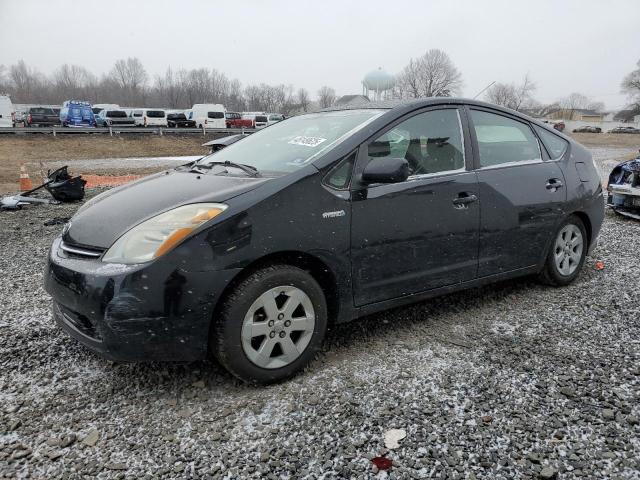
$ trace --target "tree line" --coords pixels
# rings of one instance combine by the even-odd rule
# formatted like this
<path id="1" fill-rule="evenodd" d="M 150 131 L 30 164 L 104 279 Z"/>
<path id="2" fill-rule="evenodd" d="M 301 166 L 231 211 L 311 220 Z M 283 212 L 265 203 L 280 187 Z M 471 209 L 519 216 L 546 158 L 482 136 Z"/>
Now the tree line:
<path id="1" fill-rule="evenodd" d="M 68 99 L 86 100 L 95 103 L 114 103 L 125 106 L 160 106 L 178 109 L 188 108 L 197 103 L 223 103 L 229 110 L 248 111 L 270 111 L 288 114 L 298 111 L 307 111 L 312 103 L 310 93 L 304 88 L 294 89 L 293 85 L 270 85 L 265 83 L 243 86 L 238 79 L 232 79 L 213 68 L 181 69 L 175 70 L 170 67 L 163 74 L 151 77 L 138 57 L 117 60 L 109 72 L 99 77 L 82 66 L 65 64 L 55 69 L 52 74 L 47 75 L 28 65 L 23 60 L 7 67 L 0 64 L 0 92 L 11 94 L 13 103 L 40 104 L 59 104 Z M 330 106 L 336 99 L 335 89 L 325 86 L 317 92 L 319 106 Z"/>
<path id="2" fill-rule="evenodd" d="M 243 86 L 239 79 L 231 78 L 214 68 L 180 69 L 167 68 L 164 74 L 151 76 L 137 57 L 118 60 L 108 72 L 99 77 L 82 66 L 65 64 L 47 75 L 21 61 L 9 66 L 0 65 L 0 92 L 10 93 L 14 103 L 60 104 L 66 99 L 81 99 L 96 103 L 115 103 L 128 106 L 160 106 L 179 109 L 188 108 L 197 103 L 223 103 L 229 110 L 246 111 L 272 111 L 287 114 L 307 111 L 312 107 L 326 108 L 334 104 L 338 98 L 335 89 L 326 85 L 317 90 L 314 102 L 308 89 L 283 84 L 271 85 L 264 83 Z M 403 99 L 460 95 L 463 84 L 462 75 L 446 52 L 438 49 L 430 49 L 422 56 L 412 59 L 395 77 L 395 85 L 389 93 L 392 98 Z M 557 111 L 570 120 L 577 110 L 586 109 L 602 112 L 606 106 L 580 93 L 573 93 L 554 102 L 545 104 L 535 100 L 536 84 L 527 73 L 520 83 L 494 83 L 486 91 L 483 98 L 491 103 L 542 116 Z M 638 68 L 626 76 L 620 88 L 631 97 L 633 111 L 640 111 L 640 60 Z"/>

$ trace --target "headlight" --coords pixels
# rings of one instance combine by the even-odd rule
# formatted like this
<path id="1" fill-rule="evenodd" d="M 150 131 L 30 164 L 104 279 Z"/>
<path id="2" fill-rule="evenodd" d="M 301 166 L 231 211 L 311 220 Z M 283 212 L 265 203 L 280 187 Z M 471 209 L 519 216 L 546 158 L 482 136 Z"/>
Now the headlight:
<path id="1" fill-rule="evenodd" d="M 182 206 L 156 216 L 132 228 L 117 240 L 105 254 L 103 258 L 103 262 L 129 264 L 144 263 L 161 256 L 169 251 L 181 242 L 186 237 L 201 225 L 225 211 L 228 205 L 213 203 L 201 203 Z"/>

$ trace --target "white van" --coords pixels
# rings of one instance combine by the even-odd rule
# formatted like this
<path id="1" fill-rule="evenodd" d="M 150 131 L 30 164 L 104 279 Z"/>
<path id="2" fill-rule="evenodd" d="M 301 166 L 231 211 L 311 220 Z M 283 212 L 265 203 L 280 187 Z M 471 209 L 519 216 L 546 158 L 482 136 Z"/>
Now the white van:
<path id="1" fill-rule="evenodd" d="M 158 126 L 167 127 L 167 114 L 165 109 L 133 109 L 129 115 L 134 118 L 136 126 Z"/>
<path id="2" fill-rule="evenodd" d="M 98 115 L 102 110 L 121 110 L 120 106 L 116 104 L 94 104 L 90 107 L 92 107 L 92 111 L 94 115 Z"/>
<path id="3" fill-rule="evenodd" d="M 226 111 L 224 105 L 218 104 L 194 104 L 192 108 L 184 112 L 187 118 L 195 121 L 198 128 L 213 129 L 226 129 L 226 119 L 225 115 Z"/>
<path id="4" fill-rule="evenodd" d="M 14 127 L 15 117 L 15 111 L 13 105 L 9 96 L 4 95 L 0 95 L 0 128 Z"/>

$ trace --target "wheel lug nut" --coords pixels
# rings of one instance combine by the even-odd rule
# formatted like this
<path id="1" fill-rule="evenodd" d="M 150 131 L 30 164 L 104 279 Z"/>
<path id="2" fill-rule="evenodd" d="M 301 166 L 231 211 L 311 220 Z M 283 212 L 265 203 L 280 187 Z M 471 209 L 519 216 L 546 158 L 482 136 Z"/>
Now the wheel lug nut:
<path id="1" fill-rule="evenodd" d="M 275 336 L 275 332 L 271 331 L 273 332 L 270 332 L 269 336 L 270 338 L 274 338 Z"/>
<path id="2" fill-rule="evenodd" d="M 279 338 L 284 338 L 286 334 L 284 331 L 281 331 L 279 335 L 281 337 Z"/>
<path id="3" fill-rule="evenodd" d="M 272 320 L 271 319 L 268 323 L 269 328 L 270 327 L 273 327 L 275 322 Z"/>
<path id="4" fill-rule="evenodd" d="M 284 318 L 284 314 L 280 313 L 278 316 L 278 320 L 282 320 Z"/>
<path id="5" fill-rule="evenodd" d="M 291 321 L 287 320 L 288 321 L 285 321 L 284 325 L 286 326 L 284 327 L 289 327 L 291 325 Z"/>

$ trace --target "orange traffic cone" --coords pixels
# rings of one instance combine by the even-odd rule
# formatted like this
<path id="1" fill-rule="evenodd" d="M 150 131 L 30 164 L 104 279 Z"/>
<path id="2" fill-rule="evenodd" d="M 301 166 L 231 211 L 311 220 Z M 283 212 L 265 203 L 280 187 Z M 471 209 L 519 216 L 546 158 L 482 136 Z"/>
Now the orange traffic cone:
<path id="1" fill-rule="evenodd" d="M 33 187 L 31 179 L 30 179 L 28 174 L 24 165 L 21 165 L 20 170 L 20 178 L 19 182 L 21 191 L 27 191 L 32 189 Z"/>

